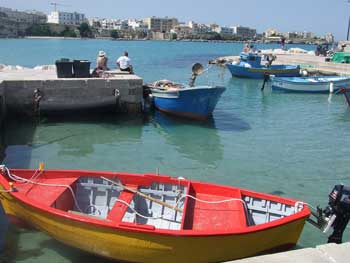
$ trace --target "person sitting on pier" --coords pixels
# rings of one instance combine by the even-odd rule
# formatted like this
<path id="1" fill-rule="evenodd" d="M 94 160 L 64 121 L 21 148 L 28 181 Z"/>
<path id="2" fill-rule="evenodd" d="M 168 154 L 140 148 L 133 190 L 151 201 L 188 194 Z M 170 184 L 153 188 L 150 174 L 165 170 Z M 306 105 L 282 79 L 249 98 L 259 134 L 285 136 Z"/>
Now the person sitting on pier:
<path id="1" fill-rule="evenodd" d="M 128 56 L 128 52 L 126 50 L 121 57 L 120 56 L 116 62 L 119 67 L 120 70 L 123 71 L 129 72 L 130 74 L 134 74 L 133 70 L 133 66 L 131 64 L 131 60 Z"/>
<path id="2" fill-rule="evenodd" d="M 102 77 L 103 72 L 110 69 L 107 67 L 108 59 L 106 56 L 106 53 L 103 51 L 99 51 L 99 54 L 97 58 L 96 64 L 96 68 L 94 70 L 92 74 L 93 77 Z"/>

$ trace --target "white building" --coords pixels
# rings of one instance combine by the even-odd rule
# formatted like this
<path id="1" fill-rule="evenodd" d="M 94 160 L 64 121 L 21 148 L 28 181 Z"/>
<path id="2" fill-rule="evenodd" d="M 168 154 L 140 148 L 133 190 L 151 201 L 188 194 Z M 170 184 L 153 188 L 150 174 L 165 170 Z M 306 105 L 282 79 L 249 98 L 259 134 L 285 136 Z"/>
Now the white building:
<path id="1" fill-rule="evenodd" d="M 308 32 L 304 31 L 303 34 L 303 38 L 310 39 L 310 38 L 314 38 L 315 36 L 316 35 L 312 32 Z"/>
<path id="2" fill-rule="evenodd" d="M 334 37 L 332 33 L 327 33 L 325 37 L 325 40 L 329 43 L 334 43 Z"/>
<path id="3" fill-rule="evenodd" d="M 148 27 L 142 20 L 132 19 L 128 19 L 128 24 L 129 28 L 131 28 L 136 31 L 148 32 L 146 31 L 148 31 Z"/>
<path id="4" fill-rule="evenodd" d="M 233 34 L 234 34 L 241 38 L 246 39 L 251 39 L 255 37 L 256 37 L 257 33 L 256 29 L 252 29 L 248 27 L 238 26 L 234 26 L 233 29 Z"/>
<path id="5" fill-rule="evenodd" d="M 232 27 L 218 26 L 219 27 L 215 27 L 213 30 L 213 31 L 218 33 L 222 35 L 233 35 L 234 33 L 234 29 Z"/>
<path id="6" fill-rule="evenodd" d="M 279 34 L 278 30 L 276 29 L 270 29 L 272 28 L 268 29 L 265 31 L 265 37 L 269 38 L 270 37 L 278 36 Z"/>
<path id="7" fill-rule="evenodd" d="M 211 27 L 204 24 L 197 23 L 193 21 L 189 21 L 188 26 L 192 29 L 192 33 L 195 34 L 205 34 L 211 32 L 212 32 L 210 28 Z"/>
<path id="8" fill-rule="evenodd" d="M 87 21 L 84 14 L 79 13 L 75 12 L 71 13 L 70 12 L 52 11 L 51 14 L 48 15 L 47 22 L 49 23 L 65 25 L 73 25 L 77 26 L 81 24 L 82 23 Z"/>

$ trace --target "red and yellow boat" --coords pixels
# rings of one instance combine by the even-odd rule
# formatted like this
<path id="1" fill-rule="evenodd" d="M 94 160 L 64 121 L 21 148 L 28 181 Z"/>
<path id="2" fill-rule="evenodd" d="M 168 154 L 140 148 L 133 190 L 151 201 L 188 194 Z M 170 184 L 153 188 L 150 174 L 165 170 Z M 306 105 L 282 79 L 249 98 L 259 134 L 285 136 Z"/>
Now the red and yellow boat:
<path id="1" fill-rule="evenodd" d="M 46 233 L 55 239 L 73 247 L 108 258 L 132 262 L 177 262 L 217 262 L 247 257 L 262 253 L 290 248 L 294 246 L 298 240 L 310 211 L 306 205 L 295 200 L 280 197 L 237 188 L 153 174 L 132 174 L 113 172 L 70 170 L 9 170 L 4 166 L 0 166 L 0 199 L 6 213 L 13 221 L 26 223 Z"/>

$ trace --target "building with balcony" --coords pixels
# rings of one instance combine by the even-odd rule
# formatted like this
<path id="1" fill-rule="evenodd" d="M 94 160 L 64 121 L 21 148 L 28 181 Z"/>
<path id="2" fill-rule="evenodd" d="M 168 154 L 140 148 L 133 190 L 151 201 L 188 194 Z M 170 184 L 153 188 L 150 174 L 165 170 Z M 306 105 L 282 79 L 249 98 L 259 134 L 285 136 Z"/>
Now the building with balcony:
<path id="1" fill-rule="evenodd" d="M 177 24 L 178 26 L 178 21 L 176 18 L 172 18 L 164 17 L 166 18 L 153 17 L 149 17 L 144 19 L 143 18 L 143 22 L 147 27 L 147 29 L 153 32 L 169 33 L 171 29 L 173 29 Z"/>
<path id="2" fill-rule="evenodd" d="M 232 27 L 218 26 L 219 27 L 215 27 L 213 30 L 213 32 L 220 33 L 218 34 L 225 35 L 233 35 L 234 33 L 234 29 Z"/>
<path id="3" fill-rule="evenodd" d="M 84 14 L 79 13 L 75 12 L 71 13 L 70 12 L 52 11 L 47 17 L 47 21 L 48 23 L 64 25 L 71 25 L 78 26 L 82 23 L 87 21 Z"/>
<path id="4" fill-rule="evenodd" d="M 188 25 L 192 30 L 192 32 L 194 35 L 199 34 L 204 34 L 212 32 L 213 31 L 209 28 L 211 27 L 204 24 L 198 23 L 197 23 L 193 21 L 189 21 Z"/>
<path id="5" fill-rule="evenodd" d="M 256 29 L 254 29 L 247 27 L 239 26 L 235 26 L 231 28 L 233 29 L 233 33 L 234 34 L 238 37 L 239 37 L 243 39 L 252 39 L 256 37 L 257 33 Z"/>

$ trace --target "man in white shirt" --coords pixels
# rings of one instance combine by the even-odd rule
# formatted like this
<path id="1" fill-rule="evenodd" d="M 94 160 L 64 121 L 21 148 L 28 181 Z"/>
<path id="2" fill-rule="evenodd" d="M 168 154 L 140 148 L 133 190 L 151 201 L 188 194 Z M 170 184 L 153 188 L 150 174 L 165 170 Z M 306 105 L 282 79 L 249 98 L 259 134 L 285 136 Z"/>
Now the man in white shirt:
<path id="1" fill-rule="evenodd" d="M 117 61 L 116 62 L 119 67 L 121 71 L 126 71 L 130 73 L 131 74 L 133 74 L 133 68 L 131 64 L 131 60 L 128 56 L 128 52 L 126 50 L 123 55 L 124 56 L 119 57 Z"/>

